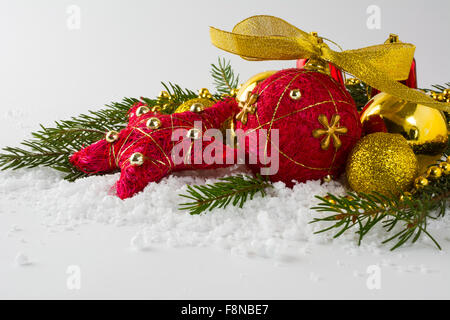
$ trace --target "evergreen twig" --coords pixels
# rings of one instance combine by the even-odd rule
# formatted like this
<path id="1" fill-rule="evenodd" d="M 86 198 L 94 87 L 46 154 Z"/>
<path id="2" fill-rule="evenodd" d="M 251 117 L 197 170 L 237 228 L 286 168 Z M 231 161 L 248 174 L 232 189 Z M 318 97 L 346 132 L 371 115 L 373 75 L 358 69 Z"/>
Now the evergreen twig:
<path id="1" fill-rule="evenodd" d="M 239 76 L 235 74 L 231 66 L 230 61 L 226 62 L 225 58 L 220 58 L 219 56 L 218 60 L 218 64 L 211 64 L 212 69 L 211 70 L 211 75 L 213 78 L 216 89 L 219 95 L 224 94 L 230 94 L 232 90 L 237 88 L 239 84 Z"/>
<path id="2" fill-rule="evenodd" d="M 239 175 L 222 178 L 217 182 L 213 184 L 200 185 L 196 186 L 188 186 L 187 194 L 180 194 L 183 197 L 193 201 L 180 204 L 180 210 L 188 210 L 192 215 L 201 213 L 208 210 L 210 211 L 215 208 L 225 208 L 230 204 L 242 208 L 245 202 L 249 199 L 251 200 L 259 192 L 263 198 L 266 194 L 265 189 L 272 187 L 272 184 L 259 175 L 255 177 L 239 174 Z"/>

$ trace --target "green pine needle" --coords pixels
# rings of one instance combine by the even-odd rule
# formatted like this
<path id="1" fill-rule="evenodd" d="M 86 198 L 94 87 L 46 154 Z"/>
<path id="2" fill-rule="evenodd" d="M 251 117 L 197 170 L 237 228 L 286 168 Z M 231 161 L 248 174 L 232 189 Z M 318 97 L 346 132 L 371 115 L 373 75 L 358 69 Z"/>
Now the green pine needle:
<path id="1" fill-rule="evenodd" d="M 326 222 L 332 222 L 330 226 L 315 233 L 321 233 L 335 230 L 334 239 L 340 236 L 354 227 L 358 236 L 358 244 L 360 245 L 366 235 L 377 225 L 382 225 L 387 233 L 392 233 L 395 227 L 399 227 L 400 231 L 390 236 L 381 243 L 396 242 L 390 250 L 394 250 L 410 241 L 414 244 L 423 234 L 431 239 L 438 249 L 442 249 L 436 240 L 427 230 L 428 221 L 442 217 L 446 214 L 447 201 L 450 196 L 450 175 L 443 175 L 440 179 L 431 180 L 429 185 L 425 187 L 410 197 L 404 196 L 403 202 L 395 195 L 386 196 L 375 192 L 369 194 L 361 193 L 349 193 L 345 196 L 337 196 L 330 194 L 326 197 L 315 196 L 321 201 L 317 206 L 310 208 L 318 212 L 329 212 L 333 214 L 319 218 L 315 218 L 309 223 Z"/>
<path id="2" fill-rule="evenodd" d="M 239 76 L 235 74 L 231 66 L 230 61 L 226 62 L 225 58 L 220 58 L 219 56 L 217 65 L 211 64 L 212 69 L 211 72 L 218 95 L 225 94 L 230 94 L 232 89 L 236 89 L 239 84 Z"/>
<path id="3" fill-rule="evenodd" d="M 199 214 L 208 210 L 210 211 L 216 208 L 225 208 L 229 205 L 237 206 L 241 209 L 247 200 L 252 200 L 257 193 L 260 193 L 263 198 L 266 194 L 265 189 L 272 187 L 272 184 L 259 175 L 255 177 L 239 174 L 239 175 L 222 178 L 217 182 L 213 184 L 200 185 L 196 186 L 188 186 L 187 194 L 179 195 L 193 201 L 180 204 L 180 210 L 188 210 L 191 215 Z"/>

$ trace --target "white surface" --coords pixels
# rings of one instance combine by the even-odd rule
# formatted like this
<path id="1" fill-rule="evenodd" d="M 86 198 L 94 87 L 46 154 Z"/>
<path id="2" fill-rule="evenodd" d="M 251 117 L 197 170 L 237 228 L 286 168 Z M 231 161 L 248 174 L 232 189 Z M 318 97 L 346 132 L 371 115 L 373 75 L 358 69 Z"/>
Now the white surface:
<path id="1" fill-rule="evenodd" d="M 175 211 L 180 199 L 176 196 L 192 178 L 188 174 L 168 179 L 159 185 L 152 185 L 135 198 L 122 202 L 107 193 L 117 176 L 94 177 L 71 184 L 62 181 L 54 171 L 37 169 L 0 173 L 0 298 L 433 298 L 450 298 L 449 219 L 430 226 L 445 250 L 439 252 L 427 240 L 392 253 L 376 244 L 381 240 L 379 231 L 374 232 L 362 248 L 355 247 L 352 233 L 337 242 L 312 234 L 308 209 L 312 195 L 327 191 L 315 183 L 297 186 L 294 190 L 277 188 L 264 200 L 258 199 L 248 204 L 244 210 L 216 211 L 206 216 L 191 217 Z M 172 81 L 190 88 L 210 86 L 209 65 L 219 55 L 228 57 L 244 79 L 259 71 L 293 65 L 293 62 L 246 62 L 217 50 L 209 44 L 207 25 L 229 29 L 241 19 L 254 14 L 268 13 L 279 16 L 307 31 L 314 30 L 338 42 L 346 48 L 354 48 L 382 42 L 390 32 L 399 33 L 401 38 L 417 45 L 416 57 L 422 86 L 449 81 L 448 42 L 442 40 L 442 33 L 449 29 L 449 1 L 395 1 L 376 1 L 382 11 L 382 30 L 367 30 L 365 9 L 373 1 L 318 2 L 282 1 L 213 2 L 209 1 L 41 1 L 0 1 L 0 67 L 0 147 L 18 143 L 42 122 L 47 124 L 127 96 L 154 95 L 160 90 L 159 80 Z M 82 10 L 81 30 L 68 30 L 66 9 L 69 4 L 78 4 Z M 366 284 L 368 266 L 377 264 L 381 267 L 381 290 L 369 290 Z M 68 266 L 78 266 L 81 273 L 80 290 L 68 290 Z"/>

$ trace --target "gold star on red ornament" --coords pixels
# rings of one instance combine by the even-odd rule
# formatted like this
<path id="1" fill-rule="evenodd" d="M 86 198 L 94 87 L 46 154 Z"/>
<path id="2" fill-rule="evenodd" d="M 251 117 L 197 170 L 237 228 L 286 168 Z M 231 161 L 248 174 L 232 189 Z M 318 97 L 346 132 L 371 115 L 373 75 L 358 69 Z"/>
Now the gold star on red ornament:
<path id="1" fill-rule="evenodd" d="M 236 116 L 236 120 L 241 122 L 244 126 L 247 122 L 248 118 L 248 113 L 253 114 L 254 114 L 256 110 L 256 106 L 254 104 L 256 103 L 258 96 L 257 94 L 253 94 L 249 91 L 244 102 L 240 101 L 239 102 L 239 106 L 241 110 Z"/>
<path id="2" fill-rule="evenodd" d="M 333 140 L 334 147 L 337 149 L 341 148 L 342 143 L 338 136 L 339 135 L 346 134 L 349 130 L 345 127 L 339 127 L 339 123 L 340 117 L 338 114 L 334 114 L 331 119 L 330 125 L 327 118 L 325 114 L 319 114 L 318 121 L 322 124 L 324 128 L 317 129 L 313 130 L 312 134 L 314 138 L 320 138 L 321 136 L 325 136 L 321 142 L 321 148 L 324 150 L 328 150 L 331 140 Z"/>

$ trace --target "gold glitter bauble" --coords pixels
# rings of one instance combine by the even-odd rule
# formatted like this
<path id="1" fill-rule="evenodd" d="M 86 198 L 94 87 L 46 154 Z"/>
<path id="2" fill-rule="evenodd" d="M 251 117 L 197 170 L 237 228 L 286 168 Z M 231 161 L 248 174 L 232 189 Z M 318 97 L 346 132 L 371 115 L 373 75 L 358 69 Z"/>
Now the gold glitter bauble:
<path id="1" fill-rule="evenodd" d="M 365 136 L 359 141 L 351 152 L 347 161 L 346 175 L 350 186 L 354 191 L 368 193 L 375 191 L 387 195 L 391 192 L 397 195 L 410 189 L 418 172 L 418 162 L 414 153 L 404 137 L 398 134 L 394 134 L 378 132 Z"/>
<path id="2" fill-rule="evenodd" d="M 194 98 L 187 101 L 182 104 L 176 109 L 174 113 L 180 113 L 188 111 L 190 111 L 192 105 L 196 104 L 194 103 L 199 103 L 203 105 L 205 107 L 203 108 L 208 108 L 214 105 L 215 103 L 215 101 L 205 98 Z"/>
<path id="3" fill-rule="evenodd" d="M 364 127 L 365 123 L 373 120 L 378 121 L 382 119 L 389 133 L 397 133 L 405 137 L 415 154 L 434 155 L 440 154 L 446 149 L 448 141 L 448 132 L 446 119 L 444 114 L 439 110 L 418 104 L 404 101 L 385 93 L 379 93 L 369 101 L 361 114 L 361 121 Z"/>
<path id="4" fill-rule="evenodd" d="M 258 84 L 277 72 L 278 71 L 266 71 L 257 74 L 253 76 L 242 85 L 239 90 L 236 96 L 237 101 L 240 102 L 244 103 L 247 97 L 247 93 L 253 91 L 253 90 Z"/>

